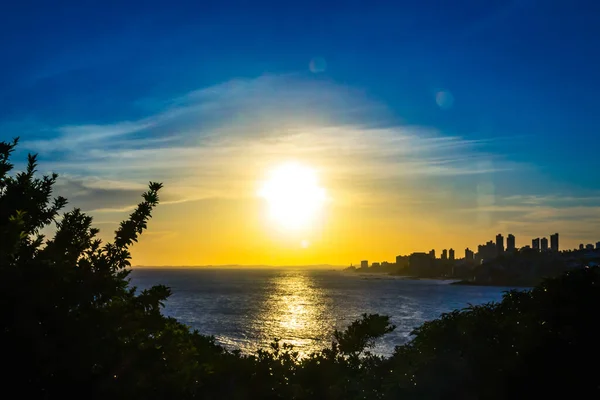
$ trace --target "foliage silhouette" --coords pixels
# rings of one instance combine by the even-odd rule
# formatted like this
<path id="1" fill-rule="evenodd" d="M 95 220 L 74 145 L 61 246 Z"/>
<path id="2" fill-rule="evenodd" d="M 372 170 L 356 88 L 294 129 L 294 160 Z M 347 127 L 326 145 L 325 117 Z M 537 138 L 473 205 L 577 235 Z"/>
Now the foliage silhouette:
<path id="1" fill-rule="evenodd" d="M 51 200 L 53 186 L 57 178 L 56 174 L 36 178 L 36 156 L 29 155 L 26 170 L 10 176 L 12 166 L 8 160 L 19 140 L 0 144 L 0 286 L 1 323 L 0 338 L 3 348 L 4 362 L 12 368 L 3 378 L 30 394 L 44 397 L 50 394 L 84 393 L 99 397 L 130 393 L 136 397 L 175 390 L 185 376 L 184 363 L 196 361 L 193 353 L 195 342 L 207 343 L 208 348 L 215 347 L 210 340 L 189 334 L 186 327 L 160 314 L 160 306 L 170 293 L 168 288 L 160 285 L 138 293 L 128 286 L 129 247 L 146 227 L 152 209 L 158 202 L 158 192 L 163 185 L 151 182 L 143 200 L 116 232 L 114 243 L 103 244 L 96 237 L 98 230 L 91 227 L 92 218 L 75 209 L 59 216 L 59 211 L 68 203 L 61 196 Z M 48 240 L 39 232 L 53 222 L 57 222 L 54 237 Z M 176 362 L 165 362 L 167 357 L 174 358 Z M 184 353 L 178 348 L 187 346 Z"/>
<path id="2" fill-rule="evenodd" d="M 593 363 L 600 357 L 595 317 L 600 303 L 600 273 L 598 268 L 582 269 L 545 281 L 531 291 L 512 291 L 505 294 L 501 302 L 454 311 L 415 329 L 411 343 L 397 348 L 391 357 L 383 358 L 366 351 L 377 338 L 395 329 L 387 316 L 365 315 L 342 332 L 336 332 L 331 347 L 302 356 L 292 347 L 275 341 L 270 349 L 247 355 L 225 350 L 213 340 L 162 314 L 160 308 L 171 292 L 165 285 L 139 292 L 129 285 L 129 248 L 146 228 L 162 185 L 151 181 L 142 201 L 116 231 L 114 242 L 104 244 L 97 238 L 98 230 L 92 227 L 92 219 L 77 209 L 58 215 L 67 203 L 62 197 L 52 198 L 56 175 L 36 177 L 37 157 L 29 156 L 25 171 L 11 175 L 10 157 L 18 141 L 0 142 L 0 340 L 5 368 L 1 379 L 6 393 L 17 391 L 23 397 L 50 398 L 81 396 L 88 398 L 267 399 L 415 399 L 540 397 L 563 392 L 573 396 L 584 394 L 598 395 L 600 381 Z M 54 222 L 56 226 L 53 237 L 47 240 L 41 232 Z"/>

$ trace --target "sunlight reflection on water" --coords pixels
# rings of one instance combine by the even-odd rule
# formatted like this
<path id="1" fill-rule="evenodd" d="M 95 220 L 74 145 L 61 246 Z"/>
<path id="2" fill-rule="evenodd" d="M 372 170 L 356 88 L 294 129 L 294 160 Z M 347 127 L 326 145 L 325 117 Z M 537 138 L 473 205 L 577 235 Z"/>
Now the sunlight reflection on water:
<path id="1" fill-rule="evenodd" d="M 310 277 L 297 271 L 293 271 L 277 277 L 275 281 L 275 287 L 272 294 L 267 299 L 262 313 L 259 317 L 258 321 L 271 321 L 264 327 L 266 337 L 282 339 L 282 343 L 288 343 L 302 349 L 310 349 L 313 342 L 321 340 L 320 333 L 331 330 L 325 317 L 327 310 L 322 289 L 315 288 L 312 284 Z"/>
<path id="2" fill-rule="evenodd" d="M 267 346 L 276 338 L 293 345 L 303 354 L 329 346 L 335 329 L 343 329 L 363 313 L 387 314 L 398 328 L 378 342 L 373 352 L 389 356 L 396 346 L 407 342 L 413 329 L 428 320 L 438 317 L 441 313 L 475 304 L 499 300 L 505 288 L 456 286 L 436 281 L 411 281 L 385 276 L 364 276 L 336 271 L 289 269 L 237 270 L 225 269 L 135 269 L 132 274 L 132 282 L 141 289 L 160 283 L 172 288 L 173 294 L 166 303 L 165 314 L 174 317 L 203 334 L 215 336 L 218 342 L 231 349 L 239 349 L 246 354 Z"/>

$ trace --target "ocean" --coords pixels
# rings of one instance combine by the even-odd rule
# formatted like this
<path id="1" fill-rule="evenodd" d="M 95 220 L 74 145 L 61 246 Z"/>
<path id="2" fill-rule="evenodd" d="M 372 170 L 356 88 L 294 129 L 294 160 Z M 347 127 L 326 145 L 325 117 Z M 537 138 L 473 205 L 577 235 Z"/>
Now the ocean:
<path id="1" fill-rule="evenodd" d="M 473 305 L 501 300 L 502 293 L 511 288 L 450 285 L 448 281 L 425 280 L 409 280 L 391 276 L 365 275 L 342 271 L 292 268 L 251 269 L 213 268 L 134 268 L 131 275 L 132 284 L 142 290 L 158 283 L 169 286 L 173 293 L 165 305 L 164 314 L 175 318 L 203 334 L 214 336 L 219 343 L 232 350 L 237 349 L 249 354 L 259 348 L 265 348 L 276 338 L 293 345 L 303 354 L 330 345 L 334 329 L 343 329 L 365 312 L 389 315 L 397 329 L 377 342 L 372 352 L 383 355 L 390 355 L 396 346 L 410 341 L 412 330 L 424 322 L 438 317 L 443 313 Z"/>

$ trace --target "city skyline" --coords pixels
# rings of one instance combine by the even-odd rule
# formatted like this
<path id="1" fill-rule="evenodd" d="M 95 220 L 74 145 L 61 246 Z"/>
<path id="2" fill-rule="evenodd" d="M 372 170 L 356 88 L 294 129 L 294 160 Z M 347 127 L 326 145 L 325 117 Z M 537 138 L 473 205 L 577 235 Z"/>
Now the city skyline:
<path id="1" fill-rule="evenodd" d="M 485 259 L 492 259 L 501 254 L 509 254 L 517 250 L 530 249 L 537 250 L 543 252 L 561 252 L 575 250 L 600 250 L 600 240 L 595 243 L 581 243 L 577 246 L 573 248 L 560 249 L 559 232 L 549 234 L 550 242 L 546 236 L 533 238 L 531 245 L 516 246 L 516 236 L 510 233 L 506 236 L 507 242 L 506 248 L 503 247 L 505 238 L 500 232 L 495 236 L 495 240 L 490 240 L 477 246 L 477 251 L 471 250 L 468 246 L 464 250 L 464 257 L 455 257 L 457 251 L 453 248 L 442 248 L 438 259 L 436 256 L 436 249 L 431 249 L 427 251 L 417 251 L 407 254 L 395 255 L 396 264 L 400 264 L 400 259 L 405 259 L 414 254 L 422 255 L 426 255 L 430 258 L 438 260 L 465 260 L 482 261 Z M 369 259 L 363 259 L 360 264 L 362 268 L 382 265 L 388 261 L 380 261 L 369 263 Z M 498 252 L 499 244 L 502 250 Z M 545 247 L 543 245 L 545 238 Z"/>

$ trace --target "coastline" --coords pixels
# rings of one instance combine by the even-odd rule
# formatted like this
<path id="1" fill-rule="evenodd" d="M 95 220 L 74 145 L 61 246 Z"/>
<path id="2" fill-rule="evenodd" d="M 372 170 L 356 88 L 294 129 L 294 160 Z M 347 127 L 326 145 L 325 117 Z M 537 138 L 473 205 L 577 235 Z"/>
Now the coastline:
<path id="1" fill-rule="evenodd" d="M 535 284 L 502 282 L 476 282 L 462 279 L 443 277 L 423 277 L 393 274 L 351 271 L 342 271 L 345 272 L 350 272 L 356 275 L 365 277 L 370 276 L 377 276 L 405 280 L 423 281 L 442 282 L 452 285 L 473 286 L 498 287 L 530 288 L 534 287 Z"/>
<path id="2" fill-rule="evenodd" d="M 398 275 L 391 273 L 379 273 L 363 272 L 341 271 L 345 273 L 351 272 L 350 273 L 357 276 L 368 277 L 380 277 L 391 278 L 400 280 L 423 281 L 448 282 L 448 284 L 453 284 L 459 282 L 460 280 L 455 278 L 441 277 L 423 277 L 403 275 Z"/>
<path id="3" fill-rule="evenodd" d="M 476 282 L 464 280 L 460 280 L 450 284 L 454 285 L 475 286 L 482 286 L 505 287 L 527 288 L 531 288 L 535 286 L 531 284 L 517 283 L 510 283 L 504 282 L 500 283 L 496 282 Z"/>

